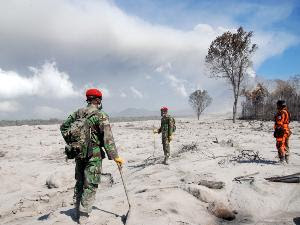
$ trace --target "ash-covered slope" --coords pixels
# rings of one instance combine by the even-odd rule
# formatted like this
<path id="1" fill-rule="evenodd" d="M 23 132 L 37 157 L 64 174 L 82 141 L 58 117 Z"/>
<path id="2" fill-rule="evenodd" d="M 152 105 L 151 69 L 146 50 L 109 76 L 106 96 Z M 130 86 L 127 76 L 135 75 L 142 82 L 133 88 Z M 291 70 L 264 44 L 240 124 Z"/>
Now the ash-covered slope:
<path id="1" fill-rule="evenodd" d="M 112 124 L 113 132 L 120 154 L 126 161 L 123 171 L 132 204 L 132 212 L 127 224 L 136 225 L 179 225 L 250 224 L 294 224 L 300 216 L 300 199 L 299 184 L 271 183 L 263 179 L 266 177 L 296 173 L 300 171 L 300 127 L 299 123 L 292 122 L 292 134 L 290 143 L 292 155 L 290 165 L 282 165 L 277 163 L 275 143 L 272 133 L 272 122 L 238 121 L 235 125 L 228 118 L 217 116 L 207 116 L 199 121 L 192 119 L 177 119 L 177 128 L 171 147 L 170 165 L 162 165 L 163 155 L 160 137 L 152 134 L 152 129 L 159 126 L 160 121 L 121 122 Z M 72 200 L 74 181 L 74 161 L 65 162 L 63 152 L 64 143 L 60 135 L 58 125 L 39 126 L 0 127 L 0 176 L 1 180 L 0 191 L 0 224 L 29 224 L 74 224 Z M 123 225 L 122 220 L 128 209 L 127 201 L 118 171 L 114 162 L 104 159 L 102 182 L 98 190 L 96 201 L 88 224 Z M 204 186 L 205 181 L 223 182 L 225 186 L 220 189 L 214 189 Z M 229 222 L 215 216 L 227 214 L 234 215 L 235 219 Z M 235 177 L 251 174 L 254 179 L 233 181 Z M 52 182 L 58 187 L 50 189 L 44 184 L 51 175 Z"/>

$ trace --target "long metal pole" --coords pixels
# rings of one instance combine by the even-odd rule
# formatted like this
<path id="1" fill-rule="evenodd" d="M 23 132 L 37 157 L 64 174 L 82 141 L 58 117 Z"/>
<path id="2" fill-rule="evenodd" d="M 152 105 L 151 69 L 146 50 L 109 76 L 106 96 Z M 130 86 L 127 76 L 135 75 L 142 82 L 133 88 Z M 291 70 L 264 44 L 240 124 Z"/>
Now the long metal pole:
<path id="1" fill-rule="evenodd" d="M 129 224 L 129 220 L 131 213 L 131 204 L 129 198 L 127 189 L 126 185 L 124 181 L 123 175 L 122 168 L 119 164 L 117 164 L 120 174 L 124 189 L 126 195 L 129 208 L 126 216 L 125 225 L 128 225 Z"/>
<path id="2" fill-rule="evenodd" d="M 154 147 L 152 156 L 154 157 L 154 155 L 156 148 L 156 143 L 154 129 L 155 129 L 153 124 L 153 147 Z"/>
<path id="3" fill-rule="evenodd" d="M 124 189 L 127 199 L 129 207 L 129 210 L 131 206 L 130 201 L 128 195 L 128 193 L 126 185 L 124 181 L 123 175 L 122 168 L 119 164 L 118 167 L 120 174 Z"/>

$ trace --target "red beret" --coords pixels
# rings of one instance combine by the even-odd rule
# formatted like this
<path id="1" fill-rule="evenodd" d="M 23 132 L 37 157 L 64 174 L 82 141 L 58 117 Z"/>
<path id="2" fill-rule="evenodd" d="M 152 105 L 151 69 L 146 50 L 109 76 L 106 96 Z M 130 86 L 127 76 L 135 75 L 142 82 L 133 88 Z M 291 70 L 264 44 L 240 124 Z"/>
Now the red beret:
<path id="1" fill-rule="evenodd" d="M 164 106 L 164 107 L 161 108 L 161 111 L 168 111 L 168 108 Z"/>
<path id="2" fill-rule="evenodd" d="M 86 97 L 92 97 L 90 96 L 97 97 L 102 97 L 102 94 L 100 90 L 96 89 L 88 89 L 86 92 Z"/>

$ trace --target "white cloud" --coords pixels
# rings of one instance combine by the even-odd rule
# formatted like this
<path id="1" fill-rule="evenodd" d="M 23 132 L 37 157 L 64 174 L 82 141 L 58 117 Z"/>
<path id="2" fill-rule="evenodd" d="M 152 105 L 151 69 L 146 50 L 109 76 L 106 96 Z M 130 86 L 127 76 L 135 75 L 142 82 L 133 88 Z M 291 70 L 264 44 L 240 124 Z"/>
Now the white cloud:
<path id="1" fill-rule="evenodd" d="M 256 77 L 256 73 L 252 67 L 249 67 L 246 72 L 247 75 L 251 78 L 255 78 Z"/>
<path id="2" fill-rule="evenodd" d="M 103 98 L 110 98 L 112 96 L 110 90 L 108 88 L 102 87 L 97 88 L 102 92 Z"/>
<path id="3" fill-rule="evenodd" d="M 184 84 L 185 82 L 186 84 L 188 83 L 186 80 L 177 78 L 175 75 L 171 74 L 171 71 L 173 67 L 171 63 L 169 62 L 167 63 L 162 65 L 156 68 L 155 71 L 163 75 L 168 80 L 167 84 L 169 84 L 174 88 L 177 93 L 184 97 L 187 97 L 188 95 L 186 88 Z"/>
<path id="4" fill-rule="evenodd" d="M 12 44 L 11 48 L 18 45 L 18 48 L 2 53 L 7 55 L 12 53 L 23 54 L 31 42 L 34 46 L 38 44 L 42 46 L 39 50 L 47 53 L 50 44 L 52 54 L 69 58 L 78 58 L 82 61 L 90 60 L 95 61 L 105 59 L 109 56 L 114 60 L 135 64 L 137 60 L 140 67 L 149 66 L 156 66 L 158 72 L 164 69 L 157 66 L 162 65 L 167 62 L 180 63 L 187 66 L 196 63 L 203 69 L 202 63 L 212 40 L 217 36 L 228 30 L 235 31 L 237 25 L 223 26 L 213 27 L 209 24 L 200 23 L 191 30 L 185 31 L 164 26 L 154 25 L 137 17 L 131 16 L 119 9 L 113 2 L 106 0 L 98 1 L 94 0 L 84 1 L 52 0 L 46 0 L 16 1 L 11 0 L 1 4 L 0 13 L 0 25 L 2 33 L 7 34 L 0 41 L 4 47 L 17 37 L 23 40 Z M 291 34 L 265 32 L 262 28 L 261 31 L 255 31 L 255 41 L 259 46 L 258 54 L 255 58 L 256 67 L 268 57 L 278 54 L 296 42 L 295 37 Z M 255 9 L 259 10 L 256 16 L 269 16 L 263 13 L 267 8 L 261 8 L 254 4 L 238 4 L 243 13 Z M 272 15 L 281 12 L 281 7 L 275 7 Z M 282 10 L 285 17 L 290 11 L 289 6 L 286 10 Z M 14 14 L 9 13 L 11 8 L 15 10 Z M 185 73 L 179 76 L 184 77 Z M 239 15 L 238 11 L 234 15 Z"/>
<path id="5" fill-rule="evenodd" d="M 59 109 L 47 106 L 38 106 L 34 108 L 34 113 L 37 118 L 44 119 L 57 118 L 61 118 L 64 114 L 64 112 Z"/>
<path id="6" fill-rule="evenodd" d="M 195 31 L 205 32 L 210 34 L 214 34 L 215 31 L 213 29 L 210 25 L 206 24 L 197 24 L 194 28 Z"/>
<path id="7" fill-rule="evenodd" d="M 132 86 L 131 85 L 130 89 L 134 95 L 135 99 L 136 98 L 142 99 L 143 98 L 143 94 L 134 87 Z"/>
<path id="8" fill-rule="evenodd" d="M 278 32 L 274 33 L 275 32 L 270 32 L 268 33 L 258 31 L 254 33 L 254 37 L 252 42 L 258 45 L 258 50 L 254 54 L 254 55 L 253 59 L 255 68 L 256 68 L 262 64 L 265 60 L 273 56 L 281 54 L 286 49 L 291 46 L 299 43 L 299 39 L 292 35 L 287 33 Z"/>
<path id="9" fill-rule="evenodd" d="M 153 107 L 147 102 L 137 100 L 142 98 L 152 91 L 149 83 L 167 84 L 181 96 L 187 96 L 191 85 L 200 85 L 211 93 L 217 90 L 225 90 L 229 89 L 222 82 L 218 82 L 205 76 L 204 59 L 211 41 L 217 36 L 228 30 L 235 31 L 238 25 L 233 20 L 241 15 L 240 11 L 244 13 L 255 12 L 251 7 L 249 11 L 245 5 L 241 10 L 236 6 L 232 7 L 228 6 L 226 11 L 222 11 L 221 15 L 216 16 L 210 8 L 203 11 L 206 18 L 194 20 L 188 25 L 200 23 L 189 30 L 182 30 L 149 22 L 125 13 L 110 0 L 92 0 L 84 1 L 62 0 L 20 0 L 2 1 L 0 9 L 0 25 L 1 29 L 0 42 L 0 59 L 2 67 L 9 68 L 19 67 L 13 71 L 21 71 L 29 60 L 31 66 L 46 59 L 53 59 L 72 76 L 72 81 L 78 83 L 82 86 L 91 80 L 96 83 L 87 87 L 99 87 L 103 92 L 104 98 L 110 97 L 104 107 L 116 105 L 124 108 L 140 102 L 140 107 Z M 26 76 L 16 72 L 0 70 L 0 98 L 13 98 L 21 96 L 39 96 L 57 98 L 75 96 L 79 93 L 84 97 L 85 90 L 76 91 L 67 73 L 59 72 L 55 65 L 48 64 L 48 68 L 33 69 L 33 76 Z M 261 27 L 254 30 L 254 36 L 253 43 L 257 43 L 259 48 L 254 58 L 254 68 L 258 68 L 264 60 L 272 56 L 280 54 L 286 49 L 297 42 L 295 36 L 290 33 L 271 32 Z M 178 107 L 185 107 L 184 103 L 170 97 L 173 93 L 162 88 L 155 93 L 151 92 L 151 97 L 155 98 L 157 102 L 171 102 Z M 286 16 L 290 13 L 288 9 L 282 13 L 275 9 L 276 21 L 280 21 L 281 15 Z M 127 87 L 133 86 L 126 93 L 119 92 L 119 86 Z M 270 12 L 267 8 L 259 11 L 263 13 Z M 132 92 L 135 98 L 126 98 Z M 225 99 L 231 94 L 219 95 Z M 262 17 L 274 18 L 268 14 Z M 139 92 L 135 87 L 139 88 L 144 93 Z M 210 22 L 211 17 L 216 23 Z M 218 18 L 225 18 L 226 22 Z M 10 13 L 13 8 L 15 13 Z M 217 106 L 222 109 L 222 104 Z M 218 3 L 222 5 L 231 5 Z"/>
<path id="10" fill-rule="evenodd" d="M 171 28 L 166 26 L 154 25 L 141 19 L 126 14 L 110 1 L 105 0 L 99 1 L 92 0 L 81 2 L 76 4 L 72 1 L 60 0 L 31 0 L 31 5 L 27 2 L 10 1 L 3 3 L 0 9 L 0 25 L 3 33 L 10 37 L 20 37 L 23 41 L 11 44 L 19 46 L 12 51 L 7 50 L 7 54 L 16 53 L 21 55 L 26 51 L 29 44 L 42 46 L 38 50 L 47 54 L 49 46 L 51 46 L 51 57 L 76 58 L 81 63 L 86 62 L 95 64 L 96 61 L 107 60 L 108 56 L 117 62 L 122 62 L 126 61 L 127 65 L 133 64 L 139 67 L 156 66 L 162 65 L 166 62 L 170 62 L 174 63 L 179 62 L 186 65 L 196 62 L 201 63 L 203 61 L 210 43 L 216 35 L 220 34 L 221 30 L 228 30 L 225 28 L 215 28 L 207 24 L 200 24 L 194 29 L 187 31 Z M 7 13 L 11 7 L 17 11 L 13 16 Z M 0 48 L 2 43 L 8 44 L 6 39 L 2 41 L 0 36 Z M 8 27 L 4 21 L 10 21 Z M 27 43 L 23 47 L 23 43 Z"/>
<path id="11" fill-rule="evenodd" d="M 59 71 L 56 67 L 55 63 L 45 63 L 40 70 L 31 66 L 30 69 L 33 74 L 31 77 L 22 76 L 16 72 L 12 71 L 5 71 L 0 68 L 0 98 L 14 98 L 22 96 L 37 96 L 51 98 L 64 98 L 77 96 L 79 94 L 73 89 L 73 85 L 69 78 L 68 74 Z"/>
<path id="12" fill-rule="evenodd" d="M 206 34 L 206 38 L 207 37 L 213 38 L 222 34 L 225 32 L 229 31 L 234 32 L 236 31 L 236 29 L 231 27 L 232 28 L 227 28 L 220 26 L 216 27 L 218 28 L 213 28 L 211 25 L 207 24 L 198 24 L 194 27 L 194 31 L 197 33 L 202 34 L 200 35 Z"/>
<path id="13" fill-rule="evenodd" d="M 122 98 L 126 98 L 127 97 L 126 93 L 122 92 L 121 91 L 120 97 Z"/>
<path id="14" fill-rule="evenodd" d="M 3 101 L 1 102 L 0 103 L 0 112 L 17 112 L 19 109 L 20 108 L 19 103 L 18 103 L 14 101 Z"/>
<path id="15" fill-rule="evenodd" d="M 178 79 L 178 78 L 173 75 L 169 74 L 167 74 L 166 77 L 170 82 L 171 86 L 174 87 L 177 92 L 184 97 L 187 97 L 188 96 L 185 86 L 184 87 L 184 82 L 186 82 L 186 81 Z"/>
<path id="16" fill-rule="evenodd" d="M 258 48 L 257 52 L 255 52 L 253 56 L 253 60 L 255 68 L 257 68 L 267 59 L 273 56 L 281 54 L 284 50 L 291 46 L 295 45 L 299 43 L 299 38 L 292 34 L 284 32 L 270 32 L 272 31 L 267 32 L 263 30 L 254 30 L 254 35 L 252 41 L 253 44 L 257 44 Z M 229 31 L 232 32 L 236 32 L 237 27 L 227 27 L 229 28 L 218 26 L 220 27 L 214 28 L 207 24 L 199 24 L 195 26 L 194 30 L 196 33 L 199 32 L 199 37 L 201 34 L 200 40 L 206 40 L 208 39 L 213 40 L 217 36 L 221 35 L 225 32 Z M 206 42 L 208 49 L 210 42 L 208 45 Z M 248 31 L 250 30 L 245 30 Z"/>
<path id="17" fill-rule="evenodd" d="M 154 70 L 157 72 L 162 73 L 169 72 L 172 68 L 172 64 L 169 62 L 168 62 L 164 64 L 159 66 Z"/>

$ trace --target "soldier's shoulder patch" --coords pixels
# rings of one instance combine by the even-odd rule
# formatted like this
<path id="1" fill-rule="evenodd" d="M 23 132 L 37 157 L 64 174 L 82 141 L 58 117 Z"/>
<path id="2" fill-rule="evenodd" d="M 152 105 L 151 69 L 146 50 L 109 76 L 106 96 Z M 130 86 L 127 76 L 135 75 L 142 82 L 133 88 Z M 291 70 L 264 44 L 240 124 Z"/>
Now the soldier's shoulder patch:
<path id="1" fill-rule="evenodd" d="M 108 114 L 103 111 L 100 111 L 99 114 L 100 118 L 102 122 L 107 122 L 108 123 L 109 122 L 109 118 Z"/>
<path id="2" fill-rule="evenodd" d="M 109 118 L 108 114 L 105 112 L 101 110 L 99 111 L 102 116 L 105 117 Z"/>

